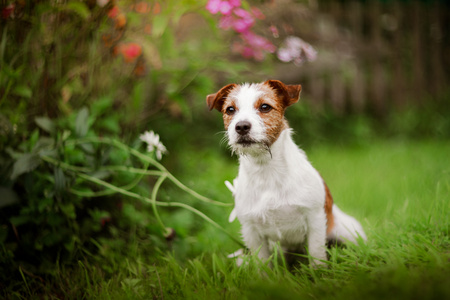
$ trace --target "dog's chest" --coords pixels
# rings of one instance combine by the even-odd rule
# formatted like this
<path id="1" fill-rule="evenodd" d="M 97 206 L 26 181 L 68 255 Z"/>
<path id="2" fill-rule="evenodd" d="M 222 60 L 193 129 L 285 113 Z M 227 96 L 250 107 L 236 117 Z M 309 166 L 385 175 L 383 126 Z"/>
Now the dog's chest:
<path id="1" fill-rule="evenodd" d="M 250 214 L 238 216 L 241 223 L 246 223 L 259 233 L 258 234 L 265 237 L 270 240 L 277 242 L 281 242 L 281 246 L 286 246 L 302 244 L 305 241 L 307 232 L 307 224 L 305 210 L 296 206 L 289 205 L 278 208 L 264 211 L 263 214 Z"/>
<path id="2" fill-rule="evenodd" d="M 250 226 L 262 236 L 287 246 L 300 244 L 305 241 L 307 230 L 307 214 L 311 205 L 316 198 L 314 191 L 314 184 L 310 183 L 308 179 L 303 179 L 298 176 L 285 176 L 288 174 L 277 174 L 270 170 L 259 170 L 251 174 L 242 172 L 241 171 L 236 188 L 235 200 L 237 217 L 244 226 Z"/>

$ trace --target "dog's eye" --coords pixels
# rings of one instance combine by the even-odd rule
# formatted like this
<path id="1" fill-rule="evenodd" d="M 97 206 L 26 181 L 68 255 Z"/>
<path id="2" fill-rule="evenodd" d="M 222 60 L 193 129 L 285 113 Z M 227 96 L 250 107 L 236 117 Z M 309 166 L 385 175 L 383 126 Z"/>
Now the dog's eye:
<path id="1" fill-rule="evenodd" d="M 271 109 L 272 111 L 272 107 L 270 105 L 266 104 L 262 104 L 259 109 L 260 112 L 266 113 L 270 111 Z"/>
<path id="2" fill-rule="evenodd" d="M 236 109 L 232 106 L 226 108 L 226 113 L 229 115 L 231 115 L 235 113 Z"/>

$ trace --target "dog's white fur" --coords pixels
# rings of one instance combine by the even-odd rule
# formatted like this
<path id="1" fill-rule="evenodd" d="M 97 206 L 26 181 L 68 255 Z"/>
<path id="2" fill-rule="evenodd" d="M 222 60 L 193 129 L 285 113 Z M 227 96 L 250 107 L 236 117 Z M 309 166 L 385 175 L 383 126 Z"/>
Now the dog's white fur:
<path id="1" fill-rule="evenodd" d="M 242 226 L 242 235 L 246 246 L 253 252 L 258 251 L 258 256 L 264 260 L 270 257 L 273 243 L 278 241 L 285 251 L 298 252 L 306 246 L 315 266 L 321 264 L 326 260 L 326 241 L 330 240 L 355 242 L 359 234 L 365 241 L 366 236 L 358 221 L 342 212 L 335 204 L 333 208 L 334 225 L 327 235 L 327 217 L 324 209 L 326 194 L 324 182 L 320 175 L 308 160 L 305 154 L 292 140 L 292 130 L 288 127 L 282 129 L 277 138 L 272 144 L 267 145 L 267 126 L 260 111 L 255 107 L 255 103 L 264 97 L 264 92 L 268 87 L 260 88 L 268 82 L 259 84 L 246 84 L 229 88 L 227 92 L 218 96 L 226 99 L 217 99 L 217 94 L 209 95 L 208 104 L 212 110 L 215 101 L 232 101 L 235 109 L 231 121 L 227 125 L 227 136 L 231 149 L 239 155 L 239 174 L 232 184 L 226 183 L 235 197 L 235 207 L 230 216 L 231 222 L 236 215 Z M 235 125 L 242 121 L 249 122 L 252 126 L 246 137 L 256 143 L 243 145 L 239 141 L 242 135 L 237 132 Z M 225 114 L 226 108 L 218 107 Z M 276 93 L 276 98 L 281 97 Z"/>

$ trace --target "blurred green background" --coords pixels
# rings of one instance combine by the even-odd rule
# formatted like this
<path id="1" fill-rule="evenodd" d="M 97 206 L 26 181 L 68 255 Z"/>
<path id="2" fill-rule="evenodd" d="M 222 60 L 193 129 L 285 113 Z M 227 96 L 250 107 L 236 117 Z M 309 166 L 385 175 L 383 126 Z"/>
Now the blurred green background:
<path id="1" fill-rule="evenodd" d="M 223 125 L 218 111 L 208 112 L 205 97 L 229 83 L 256 82 L 277 79 L 289 84 L 302 84 L 301 102 L 287 109 L 286 116 L 295 132 L 295 141 L 310 154 L 313 162 L 344 198 L 356 198 L 348 189 L 357 184 L 362 195 L 372 194 L 363 181 L 368 166 L 399 163 L 400 168 L 422 161 L 421 155 L 434 157 L 438 162 L 430 162 L 429 174 L 448 175 L 450 164 L 448 157 L 450 130 L 450 51 L 449 4 L 444 1 L 297 1 L 292 0 L 242 1 L 242 8 L 249 11 L 257 7 L 251 30 L 271 43 L 277 50 L 265 52 L 262 59 L 245 58 L 236 51 L 243 38 L 240 32 L 220 28 L 221 16 L 206 9 L 207 0 L 130 1 L 63 0 L 59 1 L 3 0 L 0 4 L 0 261 L 0 287 L 10 287 L 26 275 L 36 280 L 55 277 L 59 265 L 72 265 L 81 260 L 99 261 L 127 253 L 136 242 L 143 252 L 151 256 L 161 252 L 172 252 L 179 261 L 210 251 L 232 252 L 238 247 L 224 234 L 191 212 L 180 208 L 157 208 L 164 226 L 176 229 L 175 239 L 162 229 L 150 204 L 117 193 L 116 187 L 150 198 L 158 176 L 112 170 L 111 166 L 149 170 L 159 170 L 151 161 L 133 154 L 136 150 L 156 161 L 156 153 L 147 153 L 139 135 L 148 130 L 156 132 L 168 151 L 159 162 L 186 186 L 214 200 L 231 204 L 231 196 L 223 184 L 223 180 L 231 180 L 237 175 L 237 162 L 223 142 Z M 158 200 L 182 202 L 203 212 L 238 238 L 239 224 L 226 222 L 231 207 L 217 207 L 196 200 L 174 184 L 164 183 L 158 193 Z M 289 37 L 298 37 L 318 51 L 315 59 L 284 62 L 277 57 Z M 358 212 L 347 199 L 343 203 L 356 216 L 378 223 L 373 202 Z M 354 158 L 358 167 L 347 172 L 357 179 L 346 184 L 339 162 L 347 168 Z M 369 176 L 373 181 L 390 174 L 384 169 Z M 101 186 L 78 175 L 82 173 L 110 185 Z M 408 192 L 404 185 L 392 197 Z M 104 266 L 104 273 L 112 272 L 113 267 Z M 413 180 L 422 181 L 419 172 Z"/>

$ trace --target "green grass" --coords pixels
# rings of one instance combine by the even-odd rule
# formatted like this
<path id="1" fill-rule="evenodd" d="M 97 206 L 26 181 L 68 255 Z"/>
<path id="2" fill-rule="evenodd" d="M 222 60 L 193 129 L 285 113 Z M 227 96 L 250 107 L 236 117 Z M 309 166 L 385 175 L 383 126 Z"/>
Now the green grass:
<path id="1" fill-rule="evenodd" d="M 7 297 L 21 299 L 38 298 L 101 299 L 358 299 L 445 299 L 450 297 L 450 241 L 449 237 L 450 179 L 450 143 L 441 141 L 408 142 L 378 141 L 369 145 L 356 147 L 333 145 L 319 145 L 307 150 L 309 158 L 328 183 L 336 202 L 342 209 L 360 220 L 368 236 L 367 244 L 330 249 L 329 267 L 315 270 L 306 265 L 300 265 L 289 272 L 281 262 L 275 261 L 272 270 L 251 256 L 243 267 L 237 267 L 225 256 L 239 248 L 226 235 L 187 212 L 179 210 L 161 213 L 164 222 L 177 230 L 178 237 L 173 243 L 171 252 L 161 252 L 152 256 L 146 255 L 144 250 L 151 242 L 132 240 L 126 253 L 111 253 L 90 257 L 69 269 L 60 266 L 55 282 L 43 282 L 29 274 L 23 273 L 23 281 L 10 288 Z M 233 179 L 237 171 L 236 161 L 210 149 L 202 151 L 187 148 L 178 154 L 183 164 L 175 168 L 174 175 L 200 193 L 220 201 L 228 202 L 232 200 L 222 181 Z M 238 237 L 239 223 L 227 224 L 230 209 L 203 205 L 197 205 L 212 218 Z M 190 201 L 186 195 L 178 194 L 168 186 L 163 196 L 172 198 L 185 197 L 182 201 Z"/>

